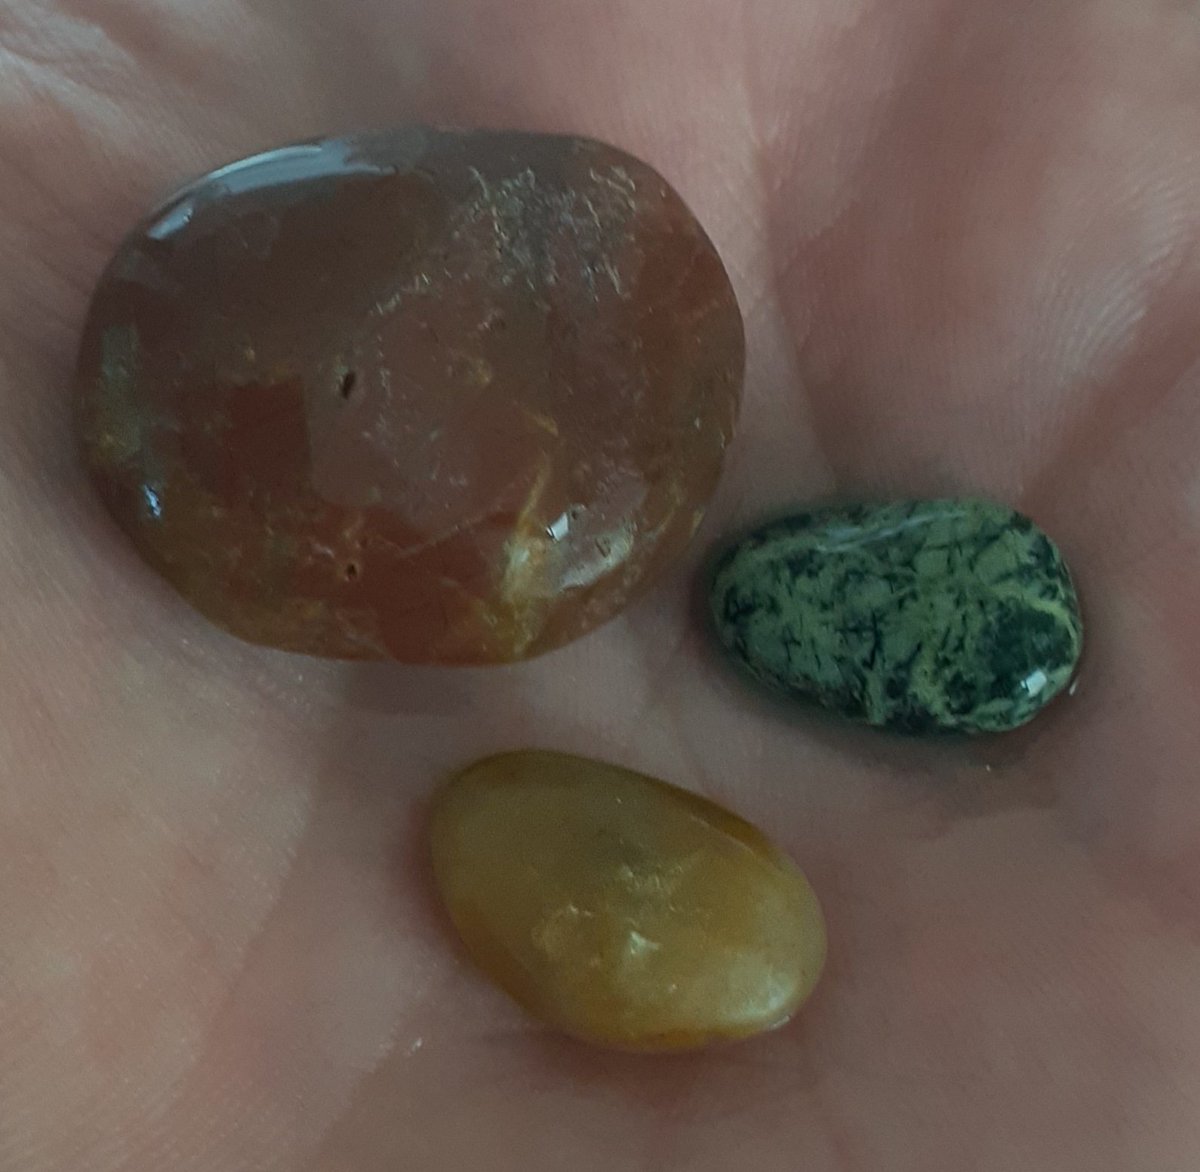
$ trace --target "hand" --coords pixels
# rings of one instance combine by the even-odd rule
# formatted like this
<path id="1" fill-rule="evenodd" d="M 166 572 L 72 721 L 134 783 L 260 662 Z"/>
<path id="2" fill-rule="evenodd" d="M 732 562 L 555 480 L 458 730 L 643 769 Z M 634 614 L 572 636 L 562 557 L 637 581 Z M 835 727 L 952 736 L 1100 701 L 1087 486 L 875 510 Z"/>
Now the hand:
<path id="1" fill-rule="evenodd" d="M 0 762 L 0 1167 L 7 1172 L 560 1172 L 796 1172 L 1185 1172 L 1200 1161 L 1200 336 L 1200 21 L 1182 0 L 510 0 L 0 0 Z M 694 561 L 608 628 L 558 654 L 511 670 L 441 671 L 317 662 L 244 646 L 208 626 L 144 568 L 92 499 L 73 452 L 67 387 L 89 289 L 125 228 L 180 180 L 237 156 L 303 136 L 417 120 L 588 132 L 646 157 L 682 191 L 727 258 L 746 314 L 751 359 L 740 434 Z M 431 894 L 420 825 L 431 787 L 449 769 L 498 748 L 538 745 L 615 759 L 709 794 L 766 828 L 806 868 L 827 909 L 832 951 L 824 984 L 796 1023 L 772 1036 L 708 1054 L 661 1059 L 603 1053 L 557 1038 L 530 1021 L 464 962 Z M 726 527 L 815 496 L 911 495 L 980 492 L 1024 508 L 1058 540 L 1076 568 L 1090 640 L 1078 691 L 1024 733 L 965 745 L 906 744 L 769 705 L 716 664 L 687 606 L 696 559 Z"/>

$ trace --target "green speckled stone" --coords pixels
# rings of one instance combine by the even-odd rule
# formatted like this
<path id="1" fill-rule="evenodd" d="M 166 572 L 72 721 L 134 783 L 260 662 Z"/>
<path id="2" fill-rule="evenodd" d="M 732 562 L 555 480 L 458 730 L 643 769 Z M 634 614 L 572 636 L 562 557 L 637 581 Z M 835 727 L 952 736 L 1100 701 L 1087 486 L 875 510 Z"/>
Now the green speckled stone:
<path id="1" fill-rule="evenodd" d="M 710 600 L 719 638 L 731 654 L 763 683 L 856 720 L 910 734 L 1001 731 L 1024 725 L 1071 681 L 1083 644 L 1080 612 L 1070 574 L 1057 548 L 1030 520 L 1005 507 L 980 500 L 935 500 L 830 508 L 803 513 L 763 526 L 726 552 L 716 564 Z"/>

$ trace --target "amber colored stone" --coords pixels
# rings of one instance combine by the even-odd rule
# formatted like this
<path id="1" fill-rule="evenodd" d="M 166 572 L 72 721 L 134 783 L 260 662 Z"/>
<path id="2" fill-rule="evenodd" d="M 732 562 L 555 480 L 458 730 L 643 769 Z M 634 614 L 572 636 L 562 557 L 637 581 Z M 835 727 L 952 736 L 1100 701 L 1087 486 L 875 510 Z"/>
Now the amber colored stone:
<path id="1" fill-rule="evenodd" d="M 481 663 L 519 659 L 567 642 L 606 620 L 681 552 L 697 525 L 734 425 L 743 364 L 742 320 L 715 249 L 677 194 L 648 166 L 614 148 L 579 138 L 412 129 L 290 146 L 225 168 L 199 180 L 145 220 L 124 243 L 101 280 L 86 327 L 76 380 L 83 450 L 103 500 L 146 559 L 212 620 L 247 640 L 312 654 L 418 662 Z"/>
<path id="2" fill-rule="evenodd" d="M 683 1049 L 758 1033 L 784 1023 L 812 991 L 824 963 L 825 935 L 820 908 L 804 876 L 752 826 L 726 810 L 696 795 L 627 769 L 558 753 L 526 750 L 485 759 L 452 778 L 434 806 L 432 846 L 436 879 L 448 910 L 472 957 L 488 975 L 534 1015 L 580 1039 L 621 1048 L 649 1050 Z"/>

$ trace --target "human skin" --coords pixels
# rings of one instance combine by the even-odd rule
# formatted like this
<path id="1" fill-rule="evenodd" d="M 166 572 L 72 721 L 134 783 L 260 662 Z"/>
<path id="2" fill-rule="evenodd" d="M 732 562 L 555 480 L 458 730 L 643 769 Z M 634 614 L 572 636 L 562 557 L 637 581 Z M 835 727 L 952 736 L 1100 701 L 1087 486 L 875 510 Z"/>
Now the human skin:
<path id="1" fill-rule="evenodd" d="M 1014 1172 L 1184 1172 L 1200 1164 L 1200 622 L 1200 9 L 1177 0 L 267 0 L 0 0 L 0 1159 L 2 1172 L 517 1172 L 724 1172 Z M 727 261 L 746 315 L 750 363 L 739 436 L 693 558 L 618 621 L 560 652 L 515 668 L 446 672 L 313 661 L 246 646 L 209 627 L 141 564 L 92 498 L 74 452 L 68 400 L 74 347 L 92 285 L 124 230 L 179 180 L 255 149 L 318 133 L 415 120 L 569 131 L 612 141 L 655 164 L 689 201 Z M 547 1034 L 469 967 L 435 905 L 422 837 L 428 794 L 445 773 L 483 754 L 529 744 L 606 757 L 704 793 L 767 829 L 809 874 L 828 915 L 831 956 L 822 986 L 794 1024 L 767 1037 L 705 1054 L 658 1059 L 596 1051 Z M 998 497 L 1031 515 L 1058 541 L 1077 572 L 1088 626 L 1080 686 L 1027 730 L 1002 738 L 932 746 L 843 729 L 752 693 L 709 652 L 690 588 L 706 545 L 788 501 L 962 492 Z"/>

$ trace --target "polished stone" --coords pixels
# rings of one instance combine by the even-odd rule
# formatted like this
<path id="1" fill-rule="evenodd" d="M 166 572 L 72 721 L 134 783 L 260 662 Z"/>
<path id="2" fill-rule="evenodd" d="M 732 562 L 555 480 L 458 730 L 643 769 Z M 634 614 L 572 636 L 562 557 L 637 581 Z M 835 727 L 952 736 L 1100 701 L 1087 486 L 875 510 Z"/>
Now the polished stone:
<path id="1" fill-rule="evenodd" d="M 204 176 L 147 218 L 121 246 L 94 295 L 78 366 L 77 399 L 84 454 L 103 501 L 149 563 L 211 620 L 250 641 L 318 655 L 450 663 L 490 663 L 525 658 L 567 642 L 610 618 L 678 556 L 698 524 L 733 428 L 743 365 L 742 326 L 733 291 L 714 248 L 678 195 L 651 168 L 617 149 L 584 139 L 514 133 L 447 133 L 413 128 L 290 146 Z"/>
<path id="2" fill-rule="evenodd" d="M 832 508 L 803 513 L 765 525 L 725 552 L 715 567 L 710 602 L 720 640 L 737 661 L 768 686 L 860 721 L 908 733 L 1001 731 L 1025 724 L 1070 683 L 1081 652 L 1082 626 L 1074 584 L 1058 549 L 1031 521 L 1004 506 L 980 500 L 934 500 Z"/>
<path id="3" fill-rule="evenodd" d="M 432 814 L 432 848 L 437 885 L 468 951 L 480 968 L 536 1017 L 582 1040 L 626 1049 L 673 1050 L 755 1034 L 784 1023 L 812 991 L 824 963 L 825 935 L 821 912 L 806 879 L 759 831 L 723 808 L 688 792 L 616 766 L 552 752 L 522 751 L 483 760 L 454 777 L 438 797 Z"/>

